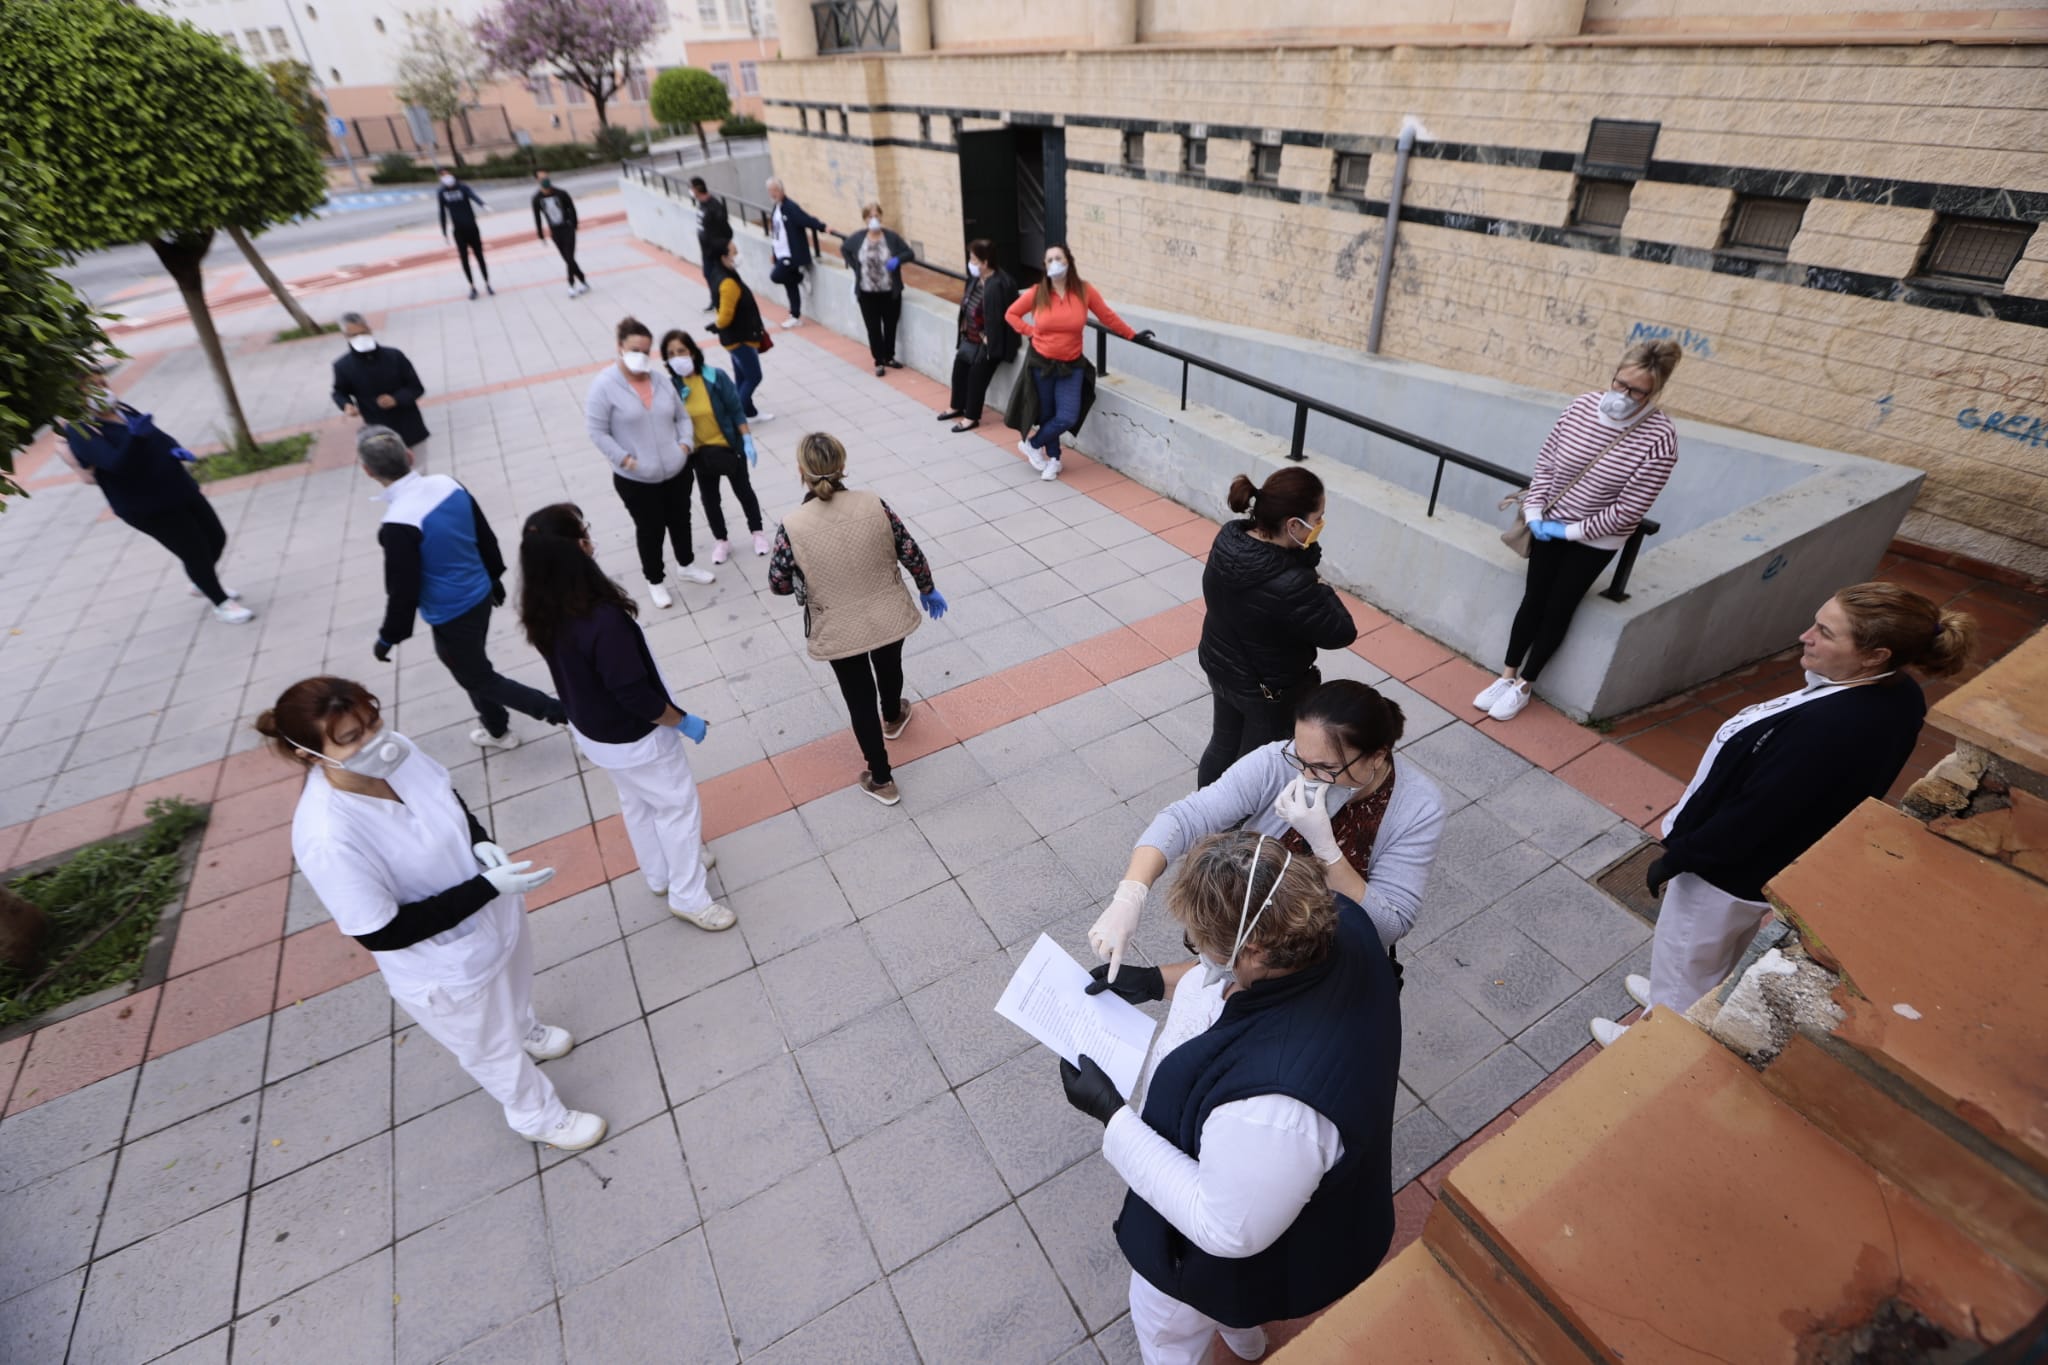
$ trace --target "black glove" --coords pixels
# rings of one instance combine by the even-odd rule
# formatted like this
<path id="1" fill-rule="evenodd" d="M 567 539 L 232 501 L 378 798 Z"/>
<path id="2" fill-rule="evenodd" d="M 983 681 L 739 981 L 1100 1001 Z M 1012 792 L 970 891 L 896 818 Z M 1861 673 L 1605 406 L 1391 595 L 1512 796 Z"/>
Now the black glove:
<path id="1" fill-rule="evenodd" d="M 1075 1108 L 1106 1125 L 1124 1105 L 1124 1101 L 1107 1075 L 1092 1058 L 1082 1053 L 1080 1068 L 1061 1060 L 1061 1076 L 1067 1099 Z"/>
<path id="2" fill-rule="evenodd" d="M 380 662 L 389 662 L 392 646 L 380 637 L 373 648 L 374 657 Z"/>
<path id="3" fill-rule="evenodd" d="M 503 607 L 507 599 L 507 592 L 501 580 L 494 580 L 491 588 L 490 599 L 494 607 Z"/>
<path id="4" fill-rule="evenodd" d="M 1092 983 L 1085 988 L 1085 994 L 1094 995 L 1110 992 L 1134 1004 L 1163 1000 L 1165 991 L 1161 968 L 1122 962 L 1114 983 L 1107 981 L 1108 963 L 1099 964 L 1091 969 Z"/>
<path id="5" fill-rule="evenodd" d="M 1676 875 L 1678 870 L 1669 865 L 1668 854 L 1659 857 L 1648 865 L 1645 876 L 1647 887 L 1652 896 L 1659 896 L 1664 886 Z"/>
<path id="6" fill-rule="evenodd" d="M 1155 334 L 1152 329 L 1144 329 L 1136 332 L 1132 339 L 1138 342 L 1151 342 L 1154 338 Z"/>

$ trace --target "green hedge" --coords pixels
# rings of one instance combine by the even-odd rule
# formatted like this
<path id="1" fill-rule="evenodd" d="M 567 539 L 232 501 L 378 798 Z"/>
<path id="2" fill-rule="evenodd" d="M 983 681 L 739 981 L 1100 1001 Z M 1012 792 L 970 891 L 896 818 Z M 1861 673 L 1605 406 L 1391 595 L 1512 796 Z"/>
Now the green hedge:
<path id="1" fill-rule="evenodd" d="M 585 143 L 534 144 L 533 148 L 494 153 L 480 161 L 470 159 L 461 173 L 469 179 L 525 178 L 536 169 L 555 171 L 582 169 L 604 161 L 616 161 L 645 149 L 638 133 L 619 128 L 608 128 L 600 131 L 607 150 Z M 417 164 L 405 153 L 391 153 L 379 158 L 370 180 L 380 185 L 432 182 L 437 173 L 433 166 Z"/>
<path id="2" fill-rule="evenodd" d="M 726 139 L 755 138 L 766 136 L 768 130 L 765 122 L 749 116 L 737 115 L 723 121 L 720 126 L 721 136 Z"/>

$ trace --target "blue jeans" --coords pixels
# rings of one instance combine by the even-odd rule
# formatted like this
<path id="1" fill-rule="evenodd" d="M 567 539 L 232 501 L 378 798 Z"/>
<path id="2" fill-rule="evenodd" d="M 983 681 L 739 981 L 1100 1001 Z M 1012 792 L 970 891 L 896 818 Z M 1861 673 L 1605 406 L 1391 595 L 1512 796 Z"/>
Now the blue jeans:
<path id="1" fill-rule="evenodd" d="M 1078 424 L 1083 390 L 1084 374 L 1078 363 L 1062 378 L 1047 370 L 1032 368 L 1028 371 L 1036 386 L 1040 426 L 1031 442 L 1050 458 L 1058 458 L 1060 454 L 1060 437 Z"/>
<path id="2" fill-rule="evenodd" d="M 763 379 L 763 375 L 759 352 L 751 346 L 739 346 L 729 352 L 736 385 L 744 414 L 749 418 L 759 415 L 752 399 Z"/>

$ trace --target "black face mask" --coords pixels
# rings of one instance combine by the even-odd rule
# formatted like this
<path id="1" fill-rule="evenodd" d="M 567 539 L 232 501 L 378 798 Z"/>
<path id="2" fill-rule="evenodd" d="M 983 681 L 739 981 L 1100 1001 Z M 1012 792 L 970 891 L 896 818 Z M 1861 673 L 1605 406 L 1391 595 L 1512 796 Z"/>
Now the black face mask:
<path id="1" fill-rule="evenodd" d="M 546 193 L 552 192 L 552 185 L 551 180 L 543 178 L 538 182 L 541 192 Z"/>

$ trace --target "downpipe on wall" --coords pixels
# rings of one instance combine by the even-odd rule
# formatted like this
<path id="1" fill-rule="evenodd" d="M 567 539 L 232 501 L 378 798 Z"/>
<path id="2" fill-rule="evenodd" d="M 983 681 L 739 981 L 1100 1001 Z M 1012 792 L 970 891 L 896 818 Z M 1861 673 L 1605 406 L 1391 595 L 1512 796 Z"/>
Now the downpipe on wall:
<path id="1" fill-rule="evenodd" d="M 1377 268 L 1375 292 L 1365 350 L 1366 354 L 1378 354 L 1385 317 L 1387 294 L 1393 263 L 1409 158 L 1417 140 L 1433 140 L 1417 116 L 1406 114 L 1402 122 L 1396 149 L 1396 161 L 1391 185 L 1382 245 Z"/>

